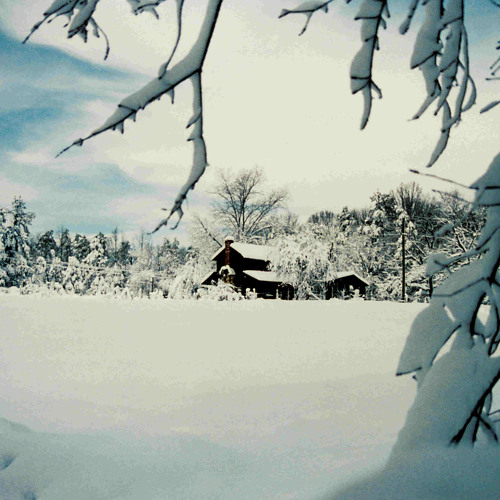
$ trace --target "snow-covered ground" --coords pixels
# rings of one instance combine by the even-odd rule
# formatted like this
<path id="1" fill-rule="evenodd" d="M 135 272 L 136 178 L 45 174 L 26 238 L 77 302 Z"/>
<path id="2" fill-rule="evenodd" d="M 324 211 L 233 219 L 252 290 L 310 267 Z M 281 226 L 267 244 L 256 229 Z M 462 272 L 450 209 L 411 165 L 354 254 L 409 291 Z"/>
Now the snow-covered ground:
<path id="1" fill-rule="evenodd" d="M 124 499 L 309 499 L 333 492 L 384 464 L 415 394 L 414 382 L 393 376 L 410 324 L 423 305 L 351 301 L 308 302 L 250 301 L 236 302 L 144 300 L 126 301 L 94 298 L 17 296 L 3 293 L 0 297 L 0 489 L 1 499 L 73 500 Z M 352 491 L 342 498 L 356 498 Z"/>

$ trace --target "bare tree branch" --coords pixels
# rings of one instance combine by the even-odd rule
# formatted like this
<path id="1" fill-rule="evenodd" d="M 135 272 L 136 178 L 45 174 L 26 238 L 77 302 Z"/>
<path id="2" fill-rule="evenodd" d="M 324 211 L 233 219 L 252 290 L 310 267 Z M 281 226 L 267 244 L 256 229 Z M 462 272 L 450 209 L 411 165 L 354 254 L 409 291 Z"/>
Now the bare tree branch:
<path id="1" fill-rule="evenodd" d="M 328 5 L 334 0 L 320 1 L 313 0 L 309 0 L 302 3 L 294 9 L 283 9 L 280 14 L 278 18 L 282 18 L 290 14 L 301 14 L 306 16 L 306 21 L 304 26 L 300 32 L 299 36 L 303 35 L 307 29 L 310 21 L 313 15 L 317 12 L 321 10 L 327 13 L 328 11 Z"/>
<path id="2" fill-rule="evenodd" d="M 267 225 L 268 218 L 279 209 L 284 207 L 287 196 L 286 190 L 273 190 L 267 193 L 264 190 L 264 178 L 262 172 L 258 167 L 241 171 L 235 176 L 231 177 L 229 173 L 221 172 L 219 183 L 215 186 L 213 194 L 217 197 L 212 206 L 214 216 L 229 230 L 233 232 L 233 236 L 240 240 L 248 240 L 257 234 L 263 232 L 263 227 Z"/>

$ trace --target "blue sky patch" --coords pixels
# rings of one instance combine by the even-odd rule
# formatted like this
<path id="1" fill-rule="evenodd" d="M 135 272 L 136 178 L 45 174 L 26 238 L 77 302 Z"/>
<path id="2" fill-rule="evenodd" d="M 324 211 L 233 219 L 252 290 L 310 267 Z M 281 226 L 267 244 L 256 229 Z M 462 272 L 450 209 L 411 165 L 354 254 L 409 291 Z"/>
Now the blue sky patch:
<path id="1" fill-rule="evenodd" d="M 116 103 L 116 92 L 123 89 L 125 94 L 135 89 L 144 77 L 87 62 L 67 54 L 60 50 L 31 43 L 23 44 L 8 35 L 0 29 L 0 64 L 2 68 L 2 81 L 0 85 L 0 187 L 3 200 L 11 200 L 18 192 L 5 192 L 13 187 L 24 186 L 39 193 L 28 201 L 28 208 L 36 213 L 37 217 L 33 225 L 33 232 L 41 232 L 64 225 L 74 232 L 94 234 L 100 231 L 107 232 L 118 226 L 125 230 L 135 229 L 132 222 L 111 212 L 109 208 L 113 201 L 127 197 L 158 197 L 158 188 L 130 177 L 115 164 L 93 164 L 92 160 L 83 168 L 63 170 L 57 167 L 57 159 L 52 164 L 52 168 L 46 165 L 15 160 L 15 154 L 46 146 L 55 154 L 58 147 L 62 147 L 74 138 L 69 127 L 80 119 L 85 102 L 97 99 Z M 79 85 L 83 78 L 86 85 Z"/>

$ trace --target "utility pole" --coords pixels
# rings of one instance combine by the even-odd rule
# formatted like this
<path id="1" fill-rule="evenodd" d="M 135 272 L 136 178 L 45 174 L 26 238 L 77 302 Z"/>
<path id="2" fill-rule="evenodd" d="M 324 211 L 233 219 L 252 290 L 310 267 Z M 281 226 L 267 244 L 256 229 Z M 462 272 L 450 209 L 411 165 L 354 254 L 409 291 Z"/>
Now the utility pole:
<path id="1" fill-rule="evenodd" d="M 406 300 L 406 295 L 405 291 L 406 287 L 405 266 L 405 218 L 403 218 L 402 221 L 402 301 L 405 302 Z"/>

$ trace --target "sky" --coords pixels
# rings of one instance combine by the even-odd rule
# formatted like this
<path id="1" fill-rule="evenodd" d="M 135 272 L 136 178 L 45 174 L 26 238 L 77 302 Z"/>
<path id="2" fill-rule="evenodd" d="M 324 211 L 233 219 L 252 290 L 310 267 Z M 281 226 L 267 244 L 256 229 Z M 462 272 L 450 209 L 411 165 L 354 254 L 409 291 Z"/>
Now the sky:
<path id="1" fill-rule="evenodd" d="M 225 0 L 203 71 L 205 136 L 207 141 L 209 168 L 191 195 L 179 231 L 162 230 L 161 237 L 177 237 L 184 241 L 193 215 L 208 210 L 211 189 L 221 168 L 231 171 L 258 166 L 263 169 L 270 187 L 287 187 L 290 193 L 289 208 L 303 219 L 320 210 L 340 210 L 343 206 L 364 207 L 375 190 L 386 192 L 403 182 L 420 181 L 426 189 L 447 189 L 448 185 L 409 173 L 409 169 L 424 170 L 438 136 L 440 121 L 430 114 L 418 121 L 409 120 L 423 100 L 423 85 L 419 72 L 409 70 L 409 60 L 418 22 L 404 38 L 398 32 L 407 2 L 393 0 L 389 27 L 381 38 L 381 49 L 376 56 L 374 75 L 385 96 L 375 103 L 367 130 L 359 131 L 363 99 L 350 93 L 349 64 L 360 45 L 359 24 L 353 21 L 359 3 L 335 2 L 329 13 L 317 13 L 304 36 L 298 37 L 303 21 L 298 15 L 277 19 L 281 9 L 299 2 Z M 179 87 L 173 106 L 166 97 L 139 114 L 136 123 L 126 125 L 126 133 L 108 132 L 56 158 L 58 151 L 100 126 L 122 99 L 152 79 L 170 52 L 175 35 L 173 2 L 165 2 L 159 9 L 160 21 L 147 14 L 133 16 L 126 0 L 107 0 L 100 3 L 96 18 L 109 37 L 112 51 L 104 63 L 104 40 L 65 39 L 62 18 L 40 28 L 26 44 L 20 44 L 51 2 L 39 0 L 0 0 L 0 206 L 7 206 L 15 195 L 21 195 L 37 216 L 31 231 L 35 233 L 64 226 L 81 234 L 110 233 L 115 226 L 127 235 L 153 229 L 165 213 L 160 209 L 169 208 L 190 170 L 191 152 L 186 125 L 190 117 L 190 85 Z M 469 2 L 467 17 L 473 74 L 479 91 L 478 103 L 452 133 L 449 147 L 431 172 L 469 185 L 480 175 L 498 152 L 498 107 L 481 116 L 478 109 L 499 97 L 499 82 L 485 82 L 490 64 L 494 61 L 500 13 L 488 0 Z M 206 0 L 187 0 L 180 56 L 192 43 L 203 15 Z"/>

